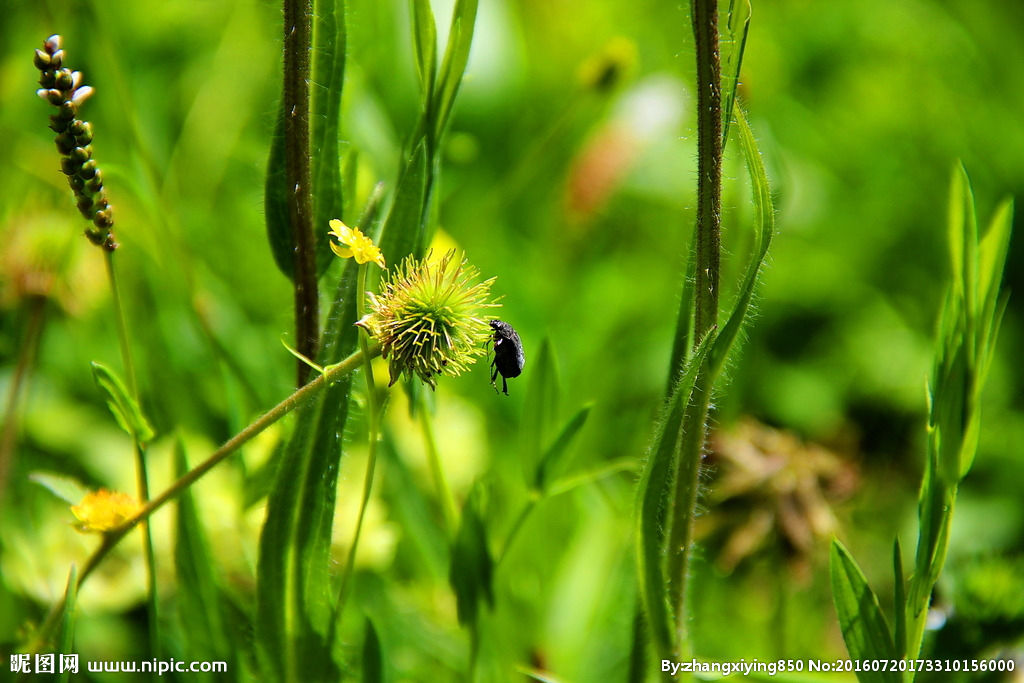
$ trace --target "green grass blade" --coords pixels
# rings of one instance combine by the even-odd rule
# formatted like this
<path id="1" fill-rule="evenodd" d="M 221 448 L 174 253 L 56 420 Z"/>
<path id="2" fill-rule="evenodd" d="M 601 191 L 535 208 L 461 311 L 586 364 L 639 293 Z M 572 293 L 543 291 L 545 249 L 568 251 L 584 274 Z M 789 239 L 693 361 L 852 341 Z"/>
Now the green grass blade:
<path id="1" fill-rule="evenodd" d="M 473 37 L 478 4 L 478 0 L 457 0 L 453 11 L 451 27 L 438 81 L 434 110 L 437 114 L 434 123 L 434 135 L 439 141 L 447 123 L 468 61 Z"/>
<path id="2" fill-rule="evenodd" d="M 894 636 L 895 658 L 902 659 L 906 654 L 906 587 L 901 548 L 898 537 L 894 541 L 893 555 L 894 573 Z"/>
<path id="3" fill-rule="evenodd" d="M 362 682 L 367 683 L 382 683 L 384 679 L 384 660 L 380 641 L 376 630 L 371 620 L 367 618 L 365 624 L 365 633 L 362 651 Z"/>
<path id="4" fill-rule="evenodd" d="M 639 589 L 655 651 L 667 653 L 673 650 L 674 617 L 667 590 L 669 584 L 664 563 L 667 513 L 676 476 L 680 435 L 684 414 L 689 403 L 700 366 L 704 361 L 711 344 L 712 335 L 707 335 L 697 348 L 680 377 L 659 421 L 639 483 L 636 520 L 637 526 L 637 556 Z"/>
<path id="5" fill-rule="evenodd" d="M 187 489 L 179 496 L 176 509 L 174 559 L 179 589 L 175 603 L 180 617 L 185 646 L 182 650 L 199 659 L 228 662 L 228 676 L 237 679 L 238 669 L 235 659 L 236 645 L 230 639 L 231 630 L 227 628 L 219 586 L 214 569 L 216 565 L 191 489 Z M 179 438 L 174 449 L 176 476 L 180 477 L 189 470 L 184 445 Z"/>
<path id="6" fill-rule="evenodd" d="M 422 234 L 425 228 L 422 221 L 424 205 L 427 199 L 427 153 L 425 141 L 421 139 L 408 158 L 399 178 L 393 204 L 383 226 L 381 235 L 377 241 L 385 257 L 388 267 L 394 267 L 402 258 L 414 252 L 423 239 Z"/>
<path id="7" fill-rule="evenodd" d="M 739 134 L 739 142 L 745 158 L 752 186 L 755 211 L 755 229 L 754 252 L 749 262 L 731 311 L 708 356 L 709 376 L 712 384 L 719 373 L 745 320 L 752 298 L 758 275 L 766 257 L 774 232 L 774 211 L 770 188 L 762 159 L 752 132 L 741 109 L 737 106 L 734 110 Z"/>
<path id="8" fill-rule="evenodd" d="M 88 492 L 88 488 L 83 485 L 79 480 L 65 475 L 42 471 L 34 471 L 29 474 L 29 480 L 45 488 L 58 498 L 66 502 L 70 505 L 77 505 Z"/>
<path id="9" fill-rule="evenodd" d="M 313 224 L 317 277 L 323 275 L 334 257 L 329 245 L 328 222 L 333 218 L 342 218 L 344 202 L 340 164 L 339 131 L 345 68 L 346 40 L 345 8 L 343 0 L 316 0 L 314 13 L 311 88 L 311 129 Z"/>
<path id="10" fill-rule="evenodd" d="M 670 360 L 666 393 L 666 399 L 670 396 L 676 385 L 681 374 L 693 343 L 693 331 L 694 291 L 696 261 L 695 257 L 696 245 L 696 230 L 691 235 L 684 267 L 684 276 L 683 280 L 672 352 Z"/>
<path id="11" fill-rule="evenodd" d="M 965 168 L 958 162 L 953 171 L 950 194 L 948 235 L 955 296 L 965 303 L 965 310 L 968 322 L 977 319 L 977 238 L 978 234 L 973 193 Z"/>
<path id="12" fill-rule="evenodd" d="M 91 364 L 93 377 L 96 384 L 105 395 L 108 407 L 119 425 L 140 444 L 146 444 L 154 438 L 154 431 L 138 404 L 130 395 L 123 381 L 108 367 L 94 360 Z"/>
<path id="13" fill-rule="evenodd" d="M 552 436 L 558 417 L 558 402 L 560 391 L 559 375 L 552 345 L 549 338 L 544 338 L 535 356 L 530 359 L 530 378 L 524 401 L 523 414 L 520 424 L 521 457 L 529 485 L 536 480 L 545 445 Z"/>
<path id="14" fill-rule="evenodd" d="M 59 659 L 61 654 L 69 655 L 74 654 L 75 619 L 77 611 L 78 579 L 77 565 L 72 564 L 69 572 L 62 612 L 60 619 L 60 631 L 56 645 L 57 659 Z M 58 680 L 62 683 L 69 680 L 70 670 L 61 671 Z M 56 667 L 59 672 L 64 667 Z"/>
<path id="15" fill-rule="evenodd" d="M 421 90 L 424 100 L 424 113 L 429 116 L 428 109 L 433 105 L 433 96 L 437 74 L 437 41 L 436 24 L 429 0 L 412 0 L 413 40 L 417 71 L 420 80 Z"/>
<path id="16" fill-rule="evenodd" d="M 730 0 L 725 29 L 720 39 L 722 86 L 722 134 L 723 150 L 726 145 L 734 107 L 742 62 L 752 10 L 749 0 Z"/>
<path id="17" fill-rule="evenodd" d="M 282 102 L 279 106 L 279 111 L 272 136 L 264 187 L 264 214 L 268 243 L 276 265 L 285 276 L 294 281 L 294 243 L 292 239 L 285 168 L 284 111 Z"/>
<path id="18" fill-rule="evenodd" d="M 856 660 L 889 660 L 896 657 L 890 630 L 875 595 L 853 558 L 838 540 L 834 540 L 831 549 L 830 566 L 833 597 L 844 640 L 851 659 Z M 900 674 L 893 671 L 877 672 L 862 670 L 856 673 L 861 683 L 900 683 Z"/>
<path id="19" fill-rule="evenodd" d="M 458 621 L 463 627 L 475 624 L 484 603 L 493 606 L 494 600 L 493 586 L 494 560 L 488 545 L 487 535 L 480 509 L 481 488 L 478 482 L 463 506 L 461 522 L 452 546 L 449 581 L 456 597 Z"/>
<path id="20" fill-rule="evenodd" d="M 261 534 L 258 566 L 256 631 L 265 678 L 284 681 L 336 679 L 339 675 L 328 643 L 332 600 L 328 574 L 329 553 L 341 444 L 340 439 L 348 415 L 351 375 L 327 387 L 318 397 L 298 411 L 293 434 L 283 454 L 268 501 L 267 518 Z M 345 267 L 328 320 L 318 361 L 324 365 L 340 361 L 356 348 L 355 305 L 356 266 L 351 259 Z"/>
<path id="21" fill-rule="evenodd" d="M 535 486 L 537 490 L 544 492 L 553 473 L 557 468 L 573 440 L 585 424 L 591 408 L 589 404 L 579 410 L 565 425 L 557 438 L 545 451 L 537 467 L 535 481 Z"/>
<path id="22" fill-rule="evenodd" d="M 996 307 L 1012 229 L 1014 206 L 1013 199 L 1007 199 L 1000 203 L 981 240 L 979 251 L 978 281 L 981 287 L 980 298 L 983 308 L 981 313 L 984 318 L 991 318 Z"/>

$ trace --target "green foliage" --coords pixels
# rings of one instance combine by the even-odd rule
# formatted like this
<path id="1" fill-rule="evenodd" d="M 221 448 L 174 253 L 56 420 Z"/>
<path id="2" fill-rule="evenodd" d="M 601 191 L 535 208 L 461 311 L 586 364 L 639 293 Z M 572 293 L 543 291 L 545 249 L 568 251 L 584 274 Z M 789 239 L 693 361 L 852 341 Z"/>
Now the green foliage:
<path id="1" fill-rule="evenodd" d="M 837 539 L 832 545 L 830 562 L 833 599 L 844 639 L 851 659 L 857 661 L 875 660 L 882 661 L 895 659 L 896 651 L 890 630 L 875 594 L 871 589 L 861 570 L 844 546 Z M 901 680 L 899 671 L 876 671 L 865 670 L 858 672 L 858 679 L 865 683 L 895 683 Z"/>
<path id="2" fill-rule="evenodd" d="M 93 361 L 91 364 L 94 380 L 98 388 L 104 393 L 108 408 L 121 428 L 139 443 L 143 444 L 152 440 L 155 434 L 137 402 L 132 398 L 124 384 L 116 374 L 108 367 L 101 363 Z"/>
<path id="3" fill-rule="evenodd" d="M 483 490 L 478 484 L 473 490 L 463 507 L 460 524 L 451 548 L 451 561 L 449 581 L 456 598 L 459 623 L 475 629 L 484 605 L 494 607 L 494 590 L 493 586 L 494 562 L 488 543 L 486 530 L 481 509 Z"/>
<path id="4" fill-rule="evenodd" d="M 890 633 L 875 598 L 855 562 L 837 542 L 833 545 L 832 572 L 833 595 L 848 650 L 853 658 L 885 656 L 884 651 L 916 658 L 921 651 L 924 629 L 933 589 L 946 561 L 959 484 L 971 469 L 977 449 L 980 430 L 980 400 L 1006 305 L 1006 296 L 999 292 L 1012 223 L 1012 203 L 1004 200 L 984 234 L 979 235 L 973 194 L 964 167 L 958 164 L 952 176 L 947 237 L 953 279 L 939 321 L 938 344 L 929 388 L 927 457 L 918 503 L 919 534 L 914 570 L 905 588 L 898 539 L 894 551 L 896 630 Z M 869 680 L 871 672 L 859 672 L 860 680 Z"/>
<path id="5" fill-rule="evenodd" d="M 328 564 L 338 468 L 341 455 L 341 437 L 348 415 L 351 375 L 323 390 L 312 402 L 298 411 L 294 433 L 280 460 L 273 490 L 269 494 L 267 518 L 260 537 L 260 557 L 258 571 L 256 630 L 265 666 L 280 680 L 318 679 L 337 675 L 338 667 L 333 654 L 333 615 Z M 324 366 L 339 361 L 355 349 L 356 340 L 354 291 L 356 268 L 352 261 L 345 270 L 329 318 L 331 323 L 324 335 L 320 360 Z"/>
<path id="6" fill-rule="evenodd" d="M 532 679 L 566 681 L 649 679 L 676 632 L 664 547 L 672 531 L 670 463 L 683 427 L 703 423 L 687 394 L 672 395 L 693 359 L 691 234 L 696 157 L 692 51 L 684 3 L 502 3 L 320 0 L 314 19 L 311 87 L 314 234 L 320 250 L 323 346 L 313 361 L 325 365 L 355 347 L 356 270 L 324 250 L 324 216 L 341 218 L 383 243 L 390 267 L 404 254 L 456 247 L 493 282 L 501 317 L 520 331 L 528 363 L 507 397 L 494 395 L 484 358 L 460 378 L 437 377 L 436 390 L 377 387 L 383 415 L 376 476 L 341 619 L 337 599 L 363 481 L 369 414 L 363 379 L 346 380 L 237 450 L 150 519 L 159 588 L 161 657 L 225 659 L 234 680 L 275 680 L 292 677 L 439 681 Z M 1024 188 L 1024 71 L 1024 14 L 1006 2 L 817 3 L 721 1 L 724 162 L 722 307 L 716 337 L 701 348 L 703 368 L 722 370 L 698 392 L 714 407 L 700 466 L 700 497 L 687 595 L 690 650 L 701 661 L 846 657 L 831 599 L 827 540 L 794 553 L 778 526 L 746 560 L 726 570 L 722 548 L 753 525 L 726 453 L 737 421 L 758 420 L 800 447 L 829 450 L 846 474 L 826 491 L 827 515 L 882 605 L 897 655 L 991 657 L 1020 651 L 1019 589 L 1024 427 L 1021 300 L 1021 242 L 1010 234 L 1013 204 L 999 200 Z M 86 560 L 107 539 L 76 532 L 68 508 L 95 487 L 138 495 L 130 441 L 107 407 L 131 430 L 137 407 L 153 433 L 146 447 L 151 497 L 161 495 L 176 477 L 179 439 L 193 466 L 294 389 L 294 360 L 277 342 L 293 330 L 293 290 L 274 261 L 291 268 L 290 242 L 267 248 L 284 163 L 274 133 L 281 87 L 281 3 L 138 3 L 9 3 L 0 31 L 4 193 L 0 200 L 0 651 L 27 652 L 42 631 L 55 648 L 64 611 L 75 605 L 74 649 L 85 659 L 144 660 L 158 655 L 148 637 L 144 546 L 133 530 L 93 569 Z M 116 262 L 140 395 L 132 404 L 101 255 L 87 241 L 47 125 L 53 107 L 37 99 L 33 49 L 51 31 L 61 31 L 70 59 L 96 91 L 84 106 L 118 224 Z M 489 498 L 465 523 L 492 560 L 490 605 L 478 562 L 459 561 L 458 592 L 475 591 L 475 621 L 463 625 L 451 575 L 460 511 L 478 480 Z M 747 112 L 772 185 L 749 182 L 738 114 Z M 756 297 L 743 297 L 769 198 L 780 229 L 756 274 Z M 428 415 L 453 506 L 438 493 L 419 417 L 409 418 L 406 403 Z M 762 475 L 775 457 L 764 443 L 742 442 L 743 453 L 765 456 L 748 471 Z M 949 161 L 959 157 L 971 171 L 973 193 L 959 170 L 950 196 Z M 661 625 L 632 615 L 663 598 Z M 90 361 L 118 370 L 97 390 Z M 62 603 L 71 565 L 86 582 Z M 921 625 L 932 608 L 948 618 L 935 632 Z M 948 307 L 936 346 L 934 312 Z"/>

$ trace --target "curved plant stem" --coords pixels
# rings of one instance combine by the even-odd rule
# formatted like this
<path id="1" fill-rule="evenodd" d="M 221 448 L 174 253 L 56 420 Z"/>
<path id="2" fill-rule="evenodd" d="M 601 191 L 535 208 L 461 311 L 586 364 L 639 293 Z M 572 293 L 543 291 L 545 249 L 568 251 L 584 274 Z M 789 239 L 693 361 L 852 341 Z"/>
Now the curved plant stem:
<path id="1" fill-rule="evenodd" d="M 298 351 L 309 358 L 315 358 L 318 345 L 318 324 L 319 312 L 314 235 L 312 223 L 313 212 L 310 149 L 310 55 L 312 36 L 312 0 L 284 0 L 284 74 L 283 95 L 285 118 L 284 130 L 285 144 L 285 176 L 289 190 L 288 201 L 295 260 L 294 275 L 294 297 Z M 310 368 L 299 360 L 297 367 L 297 386 L 304 384 Z"/>
<path id="2" fill-rule="evenodd" d="M 226 442 L 203 462 L 192 469 L 151 500 L 134 516 L 117 528 L 106 533 L 101 544 L 88 559 L 78 578 L 79 590 L 87 578 L 125 535 L 164 505 L 174 499 L 232 453 L 289 413 L 308 402 L 329 384 L 351 373 L 364 362 L 364 350 L 359 350 L 338 363 L 324 368 L 322 374 L 294 392 Z M 28 651 L 37 652 L 56 624 L 63 608 L 63 599 L 52 607 L 40 629 L 34 642 Z M 368 357 L 373 358 L 380 354 L 380 346 L 373 342 L 367 346 Z"/>

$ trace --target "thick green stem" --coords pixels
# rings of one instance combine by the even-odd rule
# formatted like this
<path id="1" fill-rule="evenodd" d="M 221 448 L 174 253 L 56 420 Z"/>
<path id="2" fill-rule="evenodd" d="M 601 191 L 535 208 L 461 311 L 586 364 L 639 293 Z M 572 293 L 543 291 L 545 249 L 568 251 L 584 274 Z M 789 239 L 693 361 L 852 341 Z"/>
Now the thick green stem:
<path id="1" fill-rule="evenodd" d="M 719 52 L 717 2 L 713 0 L 692 0 L 691 9 L 696 55 L 698 122 L 698 201 L 696 227 L 696 297 L 694 345 L 717 323 L 719 292 L 722 150 L 721 127 L 721 82 Z"/>
<path id="2" fill-rule="evenodd" d="M 292 230 L 295 262 L 294 273 L 294 300 L 298 351 L 309 358 L 314 358 L 317 352 L 319 311 L 313 224 L 311 167 L 310 152 L 310 56 L 312 36 L 312 0 L 284 0 L 284 76 L 283 95 L 285 118 L 285 170 L 288 192 L 289 217 Z M 301 386 L 308 375 L 309 367 L 298 360 L 297 371 L 297 386 Z"/>

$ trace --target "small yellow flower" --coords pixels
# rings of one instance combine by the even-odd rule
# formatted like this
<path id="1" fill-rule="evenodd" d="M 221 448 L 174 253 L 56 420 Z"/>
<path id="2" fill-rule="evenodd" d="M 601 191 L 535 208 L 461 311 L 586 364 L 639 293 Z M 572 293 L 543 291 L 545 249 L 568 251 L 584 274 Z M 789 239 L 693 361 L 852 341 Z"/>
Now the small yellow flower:
<path id="1" fill-rule="evenodd" d="M 79 505 L 71 506 L 70 510 L 79 521 L 76 526 L 81 532 L 107 532 L 119 526 L 132 517 L 141 509 L 140 504 L 128 494 L 101 489 L 86 494 Z"/>
<path id="2" fill-rule="evenodd" d="M 331 241 L 330 246 L 336 255 L 342 258 L 349 258 L 354 257 L 359 264 L 374 262 L 382 269 L 386 268 L 385 260 L 380 250 L 369 237 L 365 235 L 357 228 L 350 228 L 339 219 L 333 219 L 329 221 L 331 229 L 328 234 L 336 237 L 341 244 Z"/>

